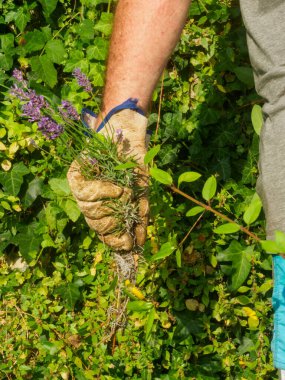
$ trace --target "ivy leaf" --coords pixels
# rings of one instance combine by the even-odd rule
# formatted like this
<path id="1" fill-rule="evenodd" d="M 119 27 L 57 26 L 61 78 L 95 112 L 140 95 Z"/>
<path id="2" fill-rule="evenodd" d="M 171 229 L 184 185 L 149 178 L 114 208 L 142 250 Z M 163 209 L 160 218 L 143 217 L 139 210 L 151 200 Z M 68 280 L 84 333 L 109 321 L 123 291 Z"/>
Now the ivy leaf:
<path id="1" fill-rule="evenodd" d="M 34 178 L 29 184 L 28 188 L 24 197 L 23 202 L 24 207 L 26 208 L 32 205 L 32 204 L 41 193 L 43 188 L 43 180 L 40 178 Z"/>
<path id="2" fill-rule="evenodd" d="M 78 27 L 78 33 L 81 39 L 82 40 L 86 42 L 87 42 L 94 39 L 94 26 L 92 21 L 88 19 L 85 19 Z"/>
<path id="3" fill-rule="evenodd" d="M 15 24 L 21 33 L 22 32 L 25 30 L 27 24 L 30 20 L 31 19 L 30 14 L 23 8 L 25 7 L 20 7 L 16 13 L 15 16 Z"/>
<path id="4" fill-rule="evenodd" d="M 104 82 L 104 66 L 100 63 L 93 63 L 91 66 L 89 73 L 89 77 L 92 78 L 92 82 L 94 86 L 103 86 Z"/>
<path id="5" fill-rule="evenodd" d="M 262 203 L 257 193 L 255 193 L 250 203 L 243 216 L 243 218 L 246 224 L 249 225 L 253 223 L 258 217 L 261 211 L 262 207 Z"/>
<path id="6" fill-rule="evenodd" d="M 108 53 L 108 49 L 109 43 L 104 38 L 100 37 L 96 37 L 93 42 L 92 45 L 87 48 L 87 58 L 90 59 L 101 60 L 105 61 L 106 58 Z"/>
<path id="7" fill-rule="evenodd" d="M 19 193 L 21 186 L 23 182 L 23 177 L 27 174 L 29 173 L 29 169 L 21 162 L 19 163 L 14 165 L 14 167 L 9 171 L 0 173 L 0 182 L 3 186 L 4 190 L 5 191 L 15 196 Z"/>
<path id="8" fill-rule="evenodd" d="M 66 197 L 71 195 L 71 191 L 67 180 L 66 178 L 53 178 L 49 180 L 49 184 L 51 188 L 57 196 Z"/>
<path id="9" fill-rule="evenodd" d="M 59 203 L 60 207 L 64 210 L 68 217 L 74 222 L 76 222 L 80 216 L 81 214 L 81 212 L 77 205 L 77 204 L 74 200 L 70 199 L 63 199 L 59 201 Z"/>
<path id="10" fill-rule="evenodd" d="M 260 132 L 263 125 L 263 117 L 262 110 L 261 106 L 257 105 L 254 105 L 252 109 L 251 116 L 251 120 L 255 131 L 258 136 L 260 135 Z"/>
<path id="11" fill-rule="evenodd" d="M 94 29 L 102 33 L 107 36 L 108 36 L 111 34 L 113 21 L 113 14 L 111 13 L 102 12 L 101 17 L 97 24 L 95 25 Z"/>
<path id="12" fill-rule="evenodd" d="M 45 55 L 32 57 L 31 62 L 31 66 L 33 71 L 36 75 L 37 77 L 41 79 L 52 88 L 56 85 L 57 81 L 57 72 L 52 62 L 46 53 Z"/>
<path id="13" fill-rule="evenodd" d="M 44 12 L 47 17 L 49 17 L 51 14 L 56 8 L 58 1 L 59 0 L 37 0 L 42 6 Z"/>
<path id="14" fill-rule="evenodd" d="M 251 247 L 244 248 L 240 243 L 234 240 L 227 249 L 217 255 L 217 261 L 228 261 L 232 262 L 231 280 L 231 284 L 230 289 L 233 291 L 237 290 L 244 282 L 248 276 L 250 271 L 251 267 L 250 259 L 253 253 Z"/>
<path id="15" fill-rule="evenodd" d="M 5 52 L 9 53 L 10 49 L 13 49 L 14 47 L 14 35 L 10 33 L 7 34 L 1 35 L 0 34 L 1 48 L 2 49 L 4 53 Z"/>
<path id="16" fill-rule="evenodd" d="M 68 282 L 67 283 L 55 289 L 55 293 L 60 295 L 65 302 L 68 309 L 68 310 L 72 310 L 75 305 L 75 304 L 80 297 L 80 292 L 79 288 L 80 286 L 81 285 L 76 282 L 72 283 Z"/>
<path id="17" fill-rule="evenodd" d="M 147 152 L 144 158 L 144 164 L 146 165 L 150 163 L 159 152 L 160 150 L 160 145 L 156 145 Z"/>
<path id="18" fill-rule="evenodd" d="M 181 174 L 178 179 L 178 188 L 182 182 L 193 182 L 197 180 L 201 177 L 201 173 L 200 175 L 199 173 L 190 171 L 191 172 L 186 172 Z"/>
<path id="19" fill-rule="evenodd" d="M 34 29 L 34 30 L 25 34 L 25 38 L 26 44 L 24 45 L 25 51 L 29 53 L 32 52 L 40 50 L 44 47 L 46 41 L 44 33 L 36 29 Z"/>
<path id="20" fill-rule="evenodd" d="M 34 222 L 32 224 L 25 226 L 21 228 L 19 233 L 14 237 L 11 240 L 12 243 L 18 245 L 21 254 L 27 262 L 29 262 L 35 258 L 38 250 L 40 246 L 42 239 L 42 237 L 36 234 L 35 230 L 37 226 Z"/>
<path id="21" fill-rule="evenodd" d="M 216 192 L 217 186 L 217 182 L 215 176 L 212 175 L 212 176 L 208 178 L 203 187 L 202 192 L 202 197 L 207 201 L 208 201 L 212 198 L 213 198 Z"/>
<path id="22" fill-rule="evenodd" d="M 219 234 L 229 234 L 234 233 L 240 230 L 240 226 L 238 224 L 234 223 L 226 223 L 214 229 L 213 232 Z"/>
<path id="23" fill-rule="evenodd" d="M 154 179 L 163 184 L 167 185 L 171 185 L 173 182 L 173 180 L 170 174 L 165 171 L 162 170 L 157 168 L 150 168 L 150 174 Z"/>
<path id="24" fill-rule="evenodd" d="M 11 69 L 13 65 L 13 59 L 11 55 L 7 53 L 0 53 L 0 66 L 2 70 L 7 71 Z"/>
<path id="25" fill-rule="evenodd" d="M 45 47 L 45 50 L 49 59 L 53 62 L 59 64 L 61 64 L 65 57 L 66 52 L 63 44 L 62 41 L 58 40 L 51 40 L 49 41 L 48 41 Z"/>
<path id="26" fill-rule="evenodd" d="M 237 67 L 233 70 L 237 77 L 242 83 L 246 84 L 248 88 L 253 88 L 254 86 L 254 84 L 253 71 L 251 67 Z"/>

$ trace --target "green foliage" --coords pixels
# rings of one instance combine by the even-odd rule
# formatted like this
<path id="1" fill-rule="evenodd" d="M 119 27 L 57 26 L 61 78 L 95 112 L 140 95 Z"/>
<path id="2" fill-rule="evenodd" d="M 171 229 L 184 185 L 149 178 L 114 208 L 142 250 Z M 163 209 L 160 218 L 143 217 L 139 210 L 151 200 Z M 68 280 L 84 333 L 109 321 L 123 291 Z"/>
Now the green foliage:
<path id="1" fill-rule="evenodd" d="M 152 181 L 150 193 L 151 211 L 147 242 L 141 257 L 136 257 L 138 270 L 133 283 L 126 283 L 118 276 L 116 259 L 87 226 L 72 197 L 67 183 L 65 166 L 55 154 L 52 143 L 41 140 L 34 125 L 28 125 L 18 114 L 16 101 L 1 94 L 0 115 L 0 274 L 0 340 L 0 378 L 7 379 L 163 379 L 192 379 L 203 380 L 276 378 L 270 347 L 272 332 L 272 309 L 270 300 L 272 287 L 271 258 L 253 238 L 239 228 L 244 225 L 261 238 L 265 237 L 264 220 L 259 199 L 254 189 L 257 176 L 258 138 L 262 125 L 260 101 L 254 93 L 251 69 L 248 60 L 244 33 L 237 4 L 226 1 L 203 0 L 193 2 L 181 39 L 164 74 L 160 124 L 145 162 L 153 164 L 150 170 Z M 84 107 L 99 109 L 114 6 L 111 0 L 83 0 L 79 2 L 58 0 L 0 1 L 0 84 L 9 87 L 12 68 L 17 66 L 26 72 L 33 88 L 58 104 L 61 98 L 72 101 L 79 111 Z M 70 73 L 78 66 L 91 78 L 96 95 L 91 99 L 78 86 Z M 174 192 L 174 183 L 192 197 L 232 219 L 234 223 L 227 224 L 219 217 Z M 284 251 L 285 242 L 284 235 L 278 232 L 275 241 L 262 241 L 263 248 L 270 253 Z M 160 84 L 155 91 L 150 118 L 150 129 L 155 130 L 159 112 Z M 19 265 L 18 257 L 25 259 L 27 266 Z M 126 318 L 116 322 L 122 309 Z"/>

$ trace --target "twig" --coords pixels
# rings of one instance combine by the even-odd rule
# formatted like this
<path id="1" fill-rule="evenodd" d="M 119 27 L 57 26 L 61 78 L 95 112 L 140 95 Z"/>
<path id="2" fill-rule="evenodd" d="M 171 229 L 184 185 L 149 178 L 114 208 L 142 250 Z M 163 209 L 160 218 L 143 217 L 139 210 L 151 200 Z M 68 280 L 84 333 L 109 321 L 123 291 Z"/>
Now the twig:
<path id="1" fill-rule="evenodd" d="M 225 215 L 214 209 L 212 207 L 197 200 L 191 196 L 185 193 L 172 184 L 170 187 L 172 191 L 181 195 L 185 198 L 202 207 L 206 210 L 211 212 L 212 213 L 229 222 L 230 223 L 237 224 L 239 224 Z M 258 242 L 261 240 L 258 236 L 251 232 L 246 228 L 242 226 L 239 225 L 241 231 L 242 231 L 246 234 L 254 239 L 254 240 Z"/>
<path id="2" fill-rule="evenodd" d="M 181 247 L 184 243 L 190 234 L 202 218 L 205 212 L 205 210 L 197 219 L 193 225 L 191 227 L 185 236 L 179 244 L 179 247 Z"/>

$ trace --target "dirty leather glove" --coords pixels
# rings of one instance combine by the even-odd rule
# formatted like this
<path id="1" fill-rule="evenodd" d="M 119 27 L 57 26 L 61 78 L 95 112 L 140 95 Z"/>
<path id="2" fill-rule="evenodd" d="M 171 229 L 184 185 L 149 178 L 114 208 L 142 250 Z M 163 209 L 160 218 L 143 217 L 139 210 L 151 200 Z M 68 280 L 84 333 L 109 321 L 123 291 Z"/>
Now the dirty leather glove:
<path id="1" fill-rule="evenodd" d="M 147 169 L 143 162 L 146 151 L 146 133 L 147 121 L 146 117 L 133 110 L 128 109 L 124 109 L 112 116 L 100 132 L 107 137 L 114 136 L 117 130 L 122 131 L 122 139 L 118 144 L 118 148 L 119 154 L 123 154 L 131 157 L 135 159 L 139 165 L 136 169 L 138 175 L 138 179 L 136 185 L 140 187 L 139 197 L 135 199 L 133 189 L 122 187 L 110 182 L 98 179 L 90 180 L 86 180 L 81 173 L 79 164 L 76 160 L 72 163 L 68 172 L 67 176 L 71 190 L 89 226 L 98 233 L 98 237 L 109 246 L 117 250 L 123 250 L 128 251 L 132 250 L 134 246 L 142 246 L 146 238 L 146 230 L 148 219 L 149 206 L 147 196 L 148 177 Z M 133 231 L 118 232 L 118 219 L 114 215 L 114 202 L 120 201 L 122 204 L 131 203 L 138 208 L 138 221 L 135 225 Z"/>

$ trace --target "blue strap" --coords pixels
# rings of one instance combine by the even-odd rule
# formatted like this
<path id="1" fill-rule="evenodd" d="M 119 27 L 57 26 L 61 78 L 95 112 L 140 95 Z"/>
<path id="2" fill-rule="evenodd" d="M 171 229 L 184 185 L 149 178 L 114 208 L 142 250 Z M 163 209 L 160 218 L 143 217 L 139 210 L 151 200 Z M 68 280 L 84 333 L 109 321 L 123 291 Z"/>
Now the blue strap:
<path id="1" fill-rule="evenodd" d="M 81 112 L 81 121 L 83 124 L 87 129 L 87 130 L 91 128 L 90 127 L 86 121 L 85 118 L 86 114 L 91 116 L 97 118 L 97 114 L 96 114 L 92 111 L 86 108 L 83 108 Z"/>
<path id="2" fill-rule="evenodd" d="M 103 128 L 113 115 L 118 112 L 125 109 L 130 109 L 135 111 L 144 116 L 145 114 L 143 110 L 137 106 L 138 100 L 139 99 L 134 98 L 130 98 L 125 101 L 112 109 L 111 110 L 103 120 L 97 129 L 96 132 L 98 132 L 103 129 Z M 89 115 L 97 118 L 98 115 L 86 108 L 82 109 L 81 117 L 81 121 L 86 128 L 89 129 L 91 128 L 89 126 L 85 119 L 85 115 Z"/>
<path id="3" fill-rule="evenodd" d="M 107 115 L 103 120 L 99 126 L 97 130 L 98 133 L 101 130 L 114 114 L 122 110 L 127 109 L 133 110 L 141 114 L 141 115 L 145 115 L 142 109 L 137 106 L 138 100 L 139 99 L 134 98 L 130 98 L 128 99 L 119 105 L 113 108 Z"/>

